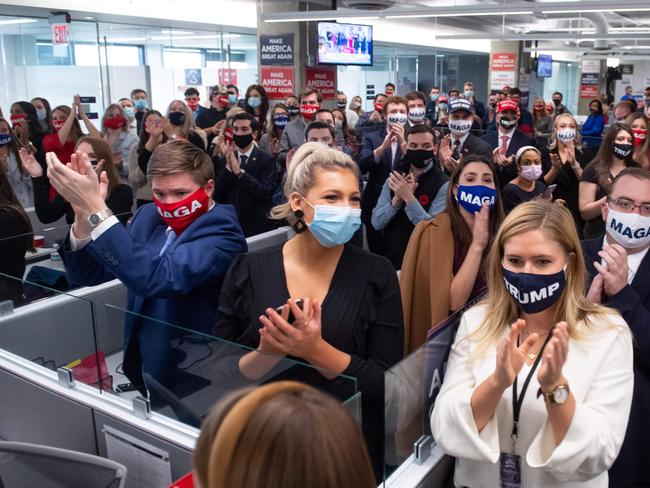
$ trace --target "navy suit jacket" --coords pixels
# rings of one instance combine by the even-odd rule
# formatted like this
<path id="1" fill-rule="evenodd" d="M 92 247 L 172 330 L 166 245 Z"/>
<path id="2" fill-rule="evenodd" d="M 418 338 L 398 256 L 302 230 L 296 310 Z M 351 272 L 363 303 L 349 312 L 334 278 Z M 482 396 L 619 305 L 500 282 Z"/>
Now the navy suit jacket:
<path id="1" fill-rule="evenodd" d="M 515 129 L 506 152 L 506 158 L 512 155 L 514 156 L 519 149 L 524 146 L 535 146 L 534 140 L 530 137 L 526 135 L 518 129 Z M 501 189 L 509 182 L 519 175 L 514 160 L 513 163 L 507 166 L 497 166 L 497 173 Z M 495 132 L 490 132 L 481 138 L 490 145 L 493 150 L 500 147 L 501 143 L 499 139 L 499 133 L 498 130 Z"/>
<path id="2" fill-rule="evenodd" d="M 146 204 L 137 211 L 128 229 L 121 225 L 113 225 L 97 238 L 79 251 L 71 251 L 68 237 L 61 248 L 68 278 L 73 284 L 91 286 L 116 278 L 123 282 L 127 288 L 127 313 L 125 319 L 123 370 L 132 382 L 141 387 L 143 383 L 141 373 L 145 372 L 160 378 L 174 368 L 171 358 L 171 341 L 184 333 L 178 326 L 210 334 L 215 318 L 222 281 L 233 259 L 248 249 L 233 207 L 229 205 L 216 205 L 189 225 L 169 246 L 163 256 L 158 256 L 167 238 L 167 224 L 161 219 L 154 204 Z"/>
<path id="3" fill-rule="evenodd" d="M 634 357 L 634 392 L 627 432 L 619 456 L 609 472 L 611 487 L 620 488 L 650 486 L 650 471 L 647 466 L 650 459 L 650 321 L 650 251 L 643 259 L 631 284 L 626 286 L 618 293 L 603 300 L 604 305 L 618 310 L 626 321 L 633 335 Z M 600 258 L 597 253 L 602 249 L 603 237 L 595 239 L 583 241 L 582 246 L 585 258 L 589 287 L 597 272 L 593 265 L 593 261 L 600 262 Z"/>

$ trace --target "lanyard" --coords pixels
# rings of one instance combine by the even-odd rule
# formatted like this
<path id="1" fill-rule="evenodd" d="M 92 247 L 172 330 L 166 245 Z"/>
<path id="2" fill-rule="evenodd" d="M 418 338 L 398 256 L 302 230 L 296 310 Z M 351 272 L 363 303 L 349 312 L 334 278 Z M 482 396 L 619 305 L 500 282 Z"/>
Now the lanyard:
<path id="1" fill-rule="evenodd" d="M 515 377 L 513 385 L 513 427 L 511 435 L 513 443 L 513 454 L 514 452 L 514 446 L 518 436 L 518 424 L 521 410 L 526 392 L 532 377 L 542 357 L 544 350 L 552 335 L 552 329 L 548 334 L 539 353 L 536 358 L 523 384 L 520 396 L 518 398 L 517 389 L 517 377 Z M 519 336 L 517 339 L 517 346 L 519 346 Z"/>

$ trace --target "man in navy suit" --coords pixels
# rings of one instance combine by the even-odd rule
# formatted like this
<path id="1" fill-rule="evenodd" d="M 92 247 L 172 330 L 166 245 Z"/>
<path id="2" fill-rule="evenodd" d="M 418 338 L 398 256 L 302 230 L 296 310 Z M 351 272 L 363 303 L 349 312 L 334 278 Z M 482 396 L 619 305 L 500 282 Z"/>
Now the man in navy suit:
<path id="1" fill-rule="evenodd" d="M 650 252 L 650 172 L 643 168 L 629 168 L 619 173 L 610 186 L 606 204 L 602 203 L 602 216 L 606 223 L 606 234 L 604 238 L 583 241 L 582 245 L 590 286 L 587 297 L 593 301 L 618 310 L 629 325 L 634 339 L 634 390 L 630 416 L 625 439 L 618 457 L 609 473 L 611 487 L 626 488 L 650 486 L 650 472 L 647 465 L 650 458 L 650 421 L 648 417 L 650 410 Z"/>
<path id="2" fill-rule="evenodd" d="M 404 133 L 404 127 L 408 119 L 408 108 L 406 99 L 399 96 L 393 96 L 386 99 L 382 109 L 382 117 L 387 123 L 386 128 L 365 133 L 358 159 L 358 163 L 362 174 L 367 174 L 367 183 L 363 193 L 361 208 L 361 218 L 366 228 L 366 235 L 370 251 L 377 254 L 384 254 L 385 250 L 381 232 L 374 229 L 371 223 L 372 210 L 375 208 L 383 186 L 391 171 L 398 167 L 406 145 Z"/>
<path id="3" fill-rule="evenodd" d="M 486 134 L 482 139 L 489 144 L 492 149 L 492 158 L 497 168 L 497 172 L 500 188 L 502 188 L 518 175 L 517 168 L 515 162 L 515 155 L 520 148 L 526 146 L 535 146 L 534 140 L 516 128 L 520 115 L 518 102 L 509 98 L 498 102 L 496 115 L 497 131 Z"/>
<path id="4" fill-rule="evenodd" d="M 277 226 L 269 217 L 272 201 L 273 192 L 277 184 L 277 174 L 276 165 L 272 157 L 258 148 L 255 144 L 260 128 L 259 122 L 250 113 L 238 113 L 232 119 L 233 143 L 222 144 L 222 151 L 225 156 L 215 159 L 216 186 L 214 196 L 216 202 L 224 204 L 231 204 L 235 206 L 245 237 L 256 235 L 271 230 Z"/>
<path id="5" fill-rule="evenodd" d="M 128 291 L 125 325 L 123 370 L 132 383 L 145 395 L 144 373 L 160 380 L 175 371 L 179 358 L 173 354 L 172 341 L 186 334 L 180 327 L 206 333 L 211 332 L 223 278 L 234 257 L 248 249 L 233 207 L 228 205 L 215 205 L 211 198 L 215 186 L 213 165 L 208 155 L 188 142 L 175 141 L 160 145 L 152 154 L 148 168 L 155 202 L 143 206 L 136 212 L 128 229 L 121 225 L 106 206 L 104 198 L 108 184 L 105 172 L 98 179 L 87 156 L 77 152 L 68 167 L 60 162 L 53 153 L 48 153 L 48 176 L 53 186 L 72 206 L 75 212 L 75 221 L 61 251 L 69 280 L 76 285 L 94 285 L 116 278 L 124 283 Z"/>

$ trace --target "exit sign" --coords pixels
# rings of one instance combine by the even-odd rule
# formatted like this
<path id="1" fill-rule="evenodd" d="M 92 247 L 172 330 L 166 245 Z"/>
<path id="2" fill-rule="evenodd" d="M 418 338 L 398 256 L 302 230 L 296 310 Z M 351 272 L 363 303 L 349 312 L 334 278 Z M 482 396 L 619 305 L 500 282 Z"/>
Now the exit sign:
<path id="1" fill-rule="evenodd" d="M 68 24 L 52 24 L 52 39 L 53 45 L 64 45 L 68 44 Z"/>

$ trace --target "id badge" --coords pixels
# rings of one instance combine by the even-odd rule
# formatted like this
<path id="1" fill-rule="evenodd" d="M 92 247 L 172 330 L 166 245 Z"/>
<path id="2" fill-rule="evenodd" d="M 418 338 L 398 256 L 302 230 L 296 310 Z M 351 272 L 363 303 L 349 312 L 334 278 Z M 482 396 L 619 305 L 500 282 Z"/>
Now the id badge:
<path id="1" fill-rule="evenodd" d="M 519 455 L 502 452 L 500 456 L 500 488 L 522 488 L 521 479 L 521 466 L 520 461 L 521 459 Z"/>

